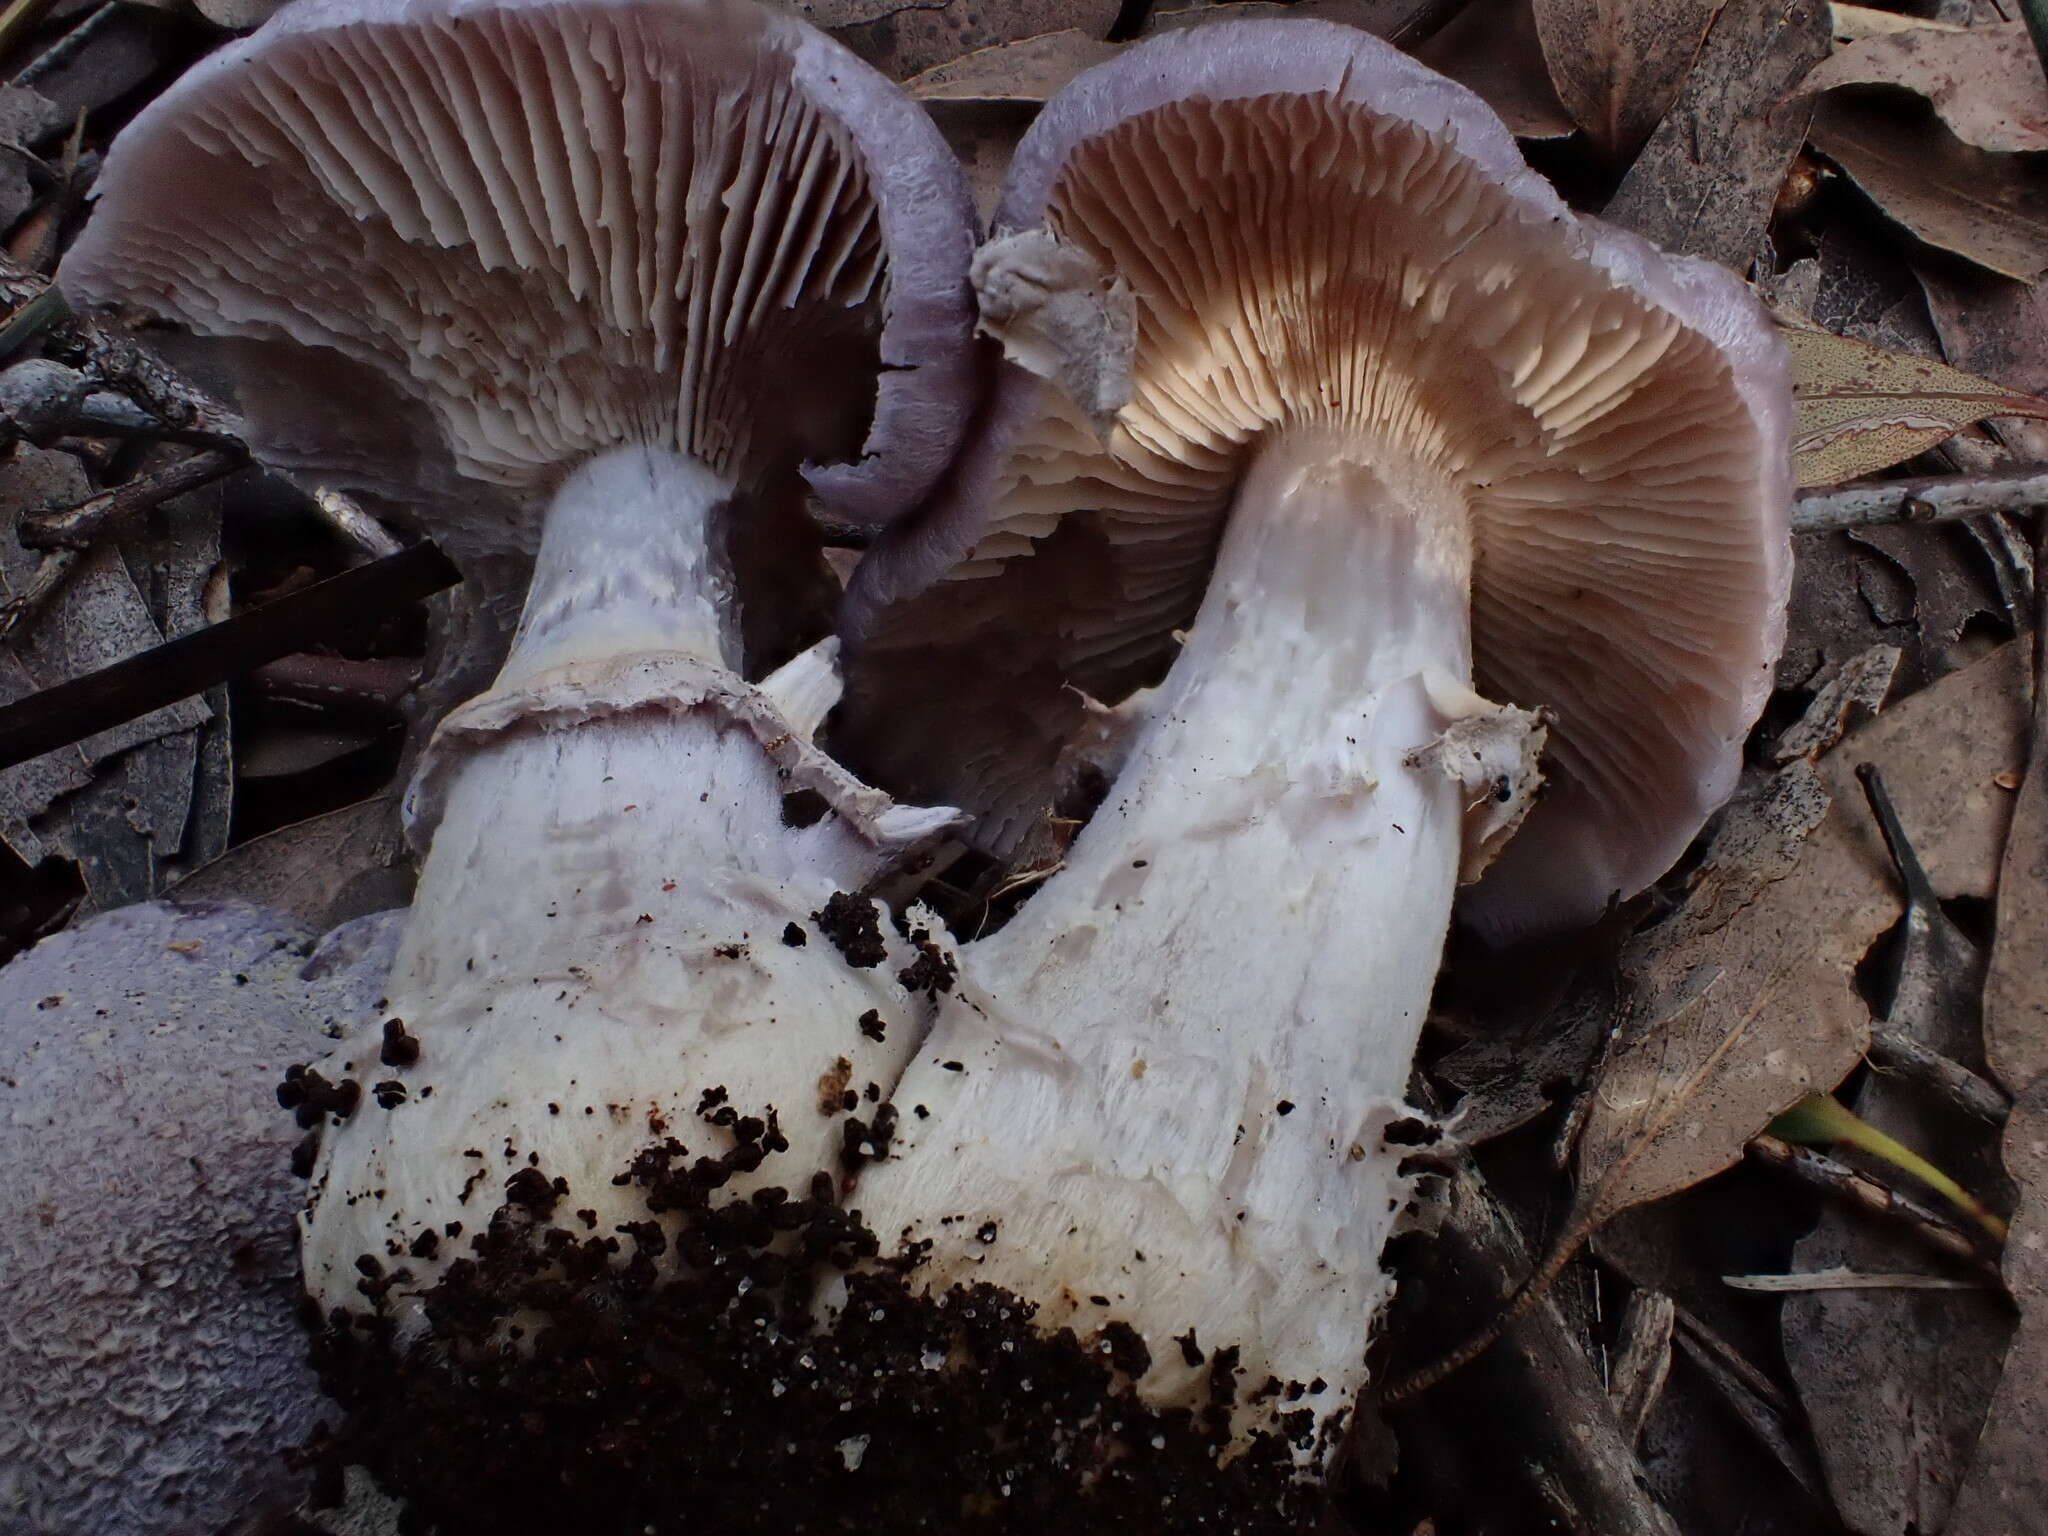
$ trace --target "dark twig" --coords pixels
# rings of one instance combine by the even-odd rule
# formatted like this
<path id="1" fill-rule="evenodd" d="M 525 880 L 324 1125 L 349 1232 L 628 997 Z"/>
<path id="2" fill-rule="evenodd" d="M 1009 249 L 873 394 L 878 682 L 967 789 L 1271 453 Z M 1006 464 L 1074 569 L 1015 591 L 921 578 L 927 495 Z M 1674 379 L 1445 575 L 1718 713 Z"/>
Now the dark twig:
<path id="1" fill-rule="evenodd" d="M 1948 1105 L 1994 1125 L 2003 1124 L 2010 1111 L 2010 1102 L 1998 1087 L 1961 1064 L 1888 1026 L 1874 1025 L 1867 1055 L 1874 1067 L 1915 1084 Z"/>
<path id="2" fill-rule="evenodd" d="M 19 541 L 29 549 L 87 549 L 104 528 L 220 478 L 242 465 L 242 455 L 221 449 L 207 449 L 153 474 L 141 476 L 59 512 L 23 517 L 18 530 Z"/>
<path id="3" fill-rule="evenodd" d="M 1981 1269 L 1994 1268 L 1984 1256 L 1977 1240 L 1918 1202 L 1863 1173 L 1811 1149 L 1795 1146 L 1767 1133 L 1750 1140 L 1746 1149 L 1753 1158 L 1784 1172 L 1809 1187 L 1898 1226 L 1936 1250 Z"/>
<path id="4" fill-rule="evenodd" d="M 0 644 L 9 641 L 29 618 L 34 616 L 62 584 L 79 558 L 79 552 L 71 549 L 60 549 L 45 554 L 25 585 L 0 607 Z"/>
<path id="5" fill-rule="evenodd" d="M 14 765 L 137 718 L 268 662 L 328 641 L 373 617 L 453 585 L 460 577 L 445 555 L 431 544 L 420 544 L 392 557 L 357 567 L 249 612 L 170 641 L 101 670 L 0 707 L 0 769 Z"/>

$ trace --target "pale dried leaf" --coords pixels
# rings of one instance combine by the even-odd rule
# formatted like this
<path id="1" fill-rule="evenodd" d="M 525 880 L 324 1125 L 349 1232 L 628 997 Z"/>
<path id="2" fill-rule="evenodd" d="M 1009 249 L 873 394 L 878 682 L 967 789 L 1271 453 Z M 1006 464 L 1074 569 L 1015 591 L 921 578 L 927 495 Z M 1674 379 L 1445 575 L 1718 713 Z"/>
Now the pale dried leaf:
<path id="1" fill-rule="evenodd" d="M 1804 142 L 1811 101 L 1786 99 L 1809 68 L 1829 51 L 1828 20 L 1822 0 L 1726 0 L 1713 22 L 1684 86 L 1604 211 L 1604 216 L 1665 248 L 1707 257 L 1746 274 L 1763 246 L 1771 212 L 1788 168 Z"/>
<path id="2" fill-rule="evenodd" d="M 1929 245 L 1957 254 L 1991 271 L 2029 282 L 2048 268 L 2048 176 L 2032 157 L 1999 156 L 1962 143 L 1929 114 L 1895 113 L 1878 104 L 1837 96 L 1825 100 L 1813 116 L 1808 135 L 1814 147 L 1836 163 L 1884 212 Z"/>
<path id="3" fill-rule="evenodd" d="M 2018 393 L 1944 365 L 1820 330 L 1788 329 L 1785 337 L 1794 370 L 1795 422 L 1793 441 L 1796 475 L 1801 486 L 1829 485 L 1875 473 L 1921 453 L 1967 425 L 1999 415 L 2048 419 L 2048 400 Z"/>
<path id="4" fill-rule="evenodd" d="M 1817 66 L 1802 83 L 1802 93 L 1816 93 L 1854 85 L 1895 85 L 1927 98 L 1948 128 L 1965 143 L 1987 151 L 2022 152 L 2048 149 L 2048 80 L 2024 22 L 1965 29 L 1918 27 L 1851 43 Z"/>
<path id="5" fill-rule="evenodd" d="M 1543 55 L 1560 101 L 1601 152 L 1617 164 L 1627 161 L 1649 136 L 1671 105 L 1720 6 L 1715 0 L 1534 0 L 1534 17 Z"/>
<path id="6" fill-rule="evenodd" d="M 1951 22 L 1928 20 L 1917 16 L 1836 1 L 1829 6 L 1833 36 L 1838 42 L 1847 43 L 1870 37 L 1883 36 L 1898 32 L 1931 28 L 1948 31 L 1964 31 L 1965 27 Z"/>
<path id="7" fill-rule="evenodd" d="M 1475 92 L 1495 110 L 1517 138 L 1544 140 L 1568 138 L 1576 126 L 1560 102 L 1542 57 L 1531 0 L 1473 0 L 1414 52 L 1417 59 Z"/>
<path id="8" fill-rule="evenodd" d="M 905 82 L 905 88 L 918 99 L 930 102 L 1040 103 L 1082 71 L 1117 55 L 1124 45 L 1109 43 L 1087 32 L 1071 29 L 982 48 L 924 71 Z"/>
<path id="9" fill-rule="evenodd" d="M 2021 1191 L 2003 1259 L 2004 1278 L 2021 1318 L 1970 1469 L 1956 1499 L 1946 1536 L 2006 1536 L 2041 1532 L 2048 1501 L 2048 1371 L 2048 1079 L 2042 1079 L 2016 1105 L 2003 1137 L 2004 1166 Z"/>

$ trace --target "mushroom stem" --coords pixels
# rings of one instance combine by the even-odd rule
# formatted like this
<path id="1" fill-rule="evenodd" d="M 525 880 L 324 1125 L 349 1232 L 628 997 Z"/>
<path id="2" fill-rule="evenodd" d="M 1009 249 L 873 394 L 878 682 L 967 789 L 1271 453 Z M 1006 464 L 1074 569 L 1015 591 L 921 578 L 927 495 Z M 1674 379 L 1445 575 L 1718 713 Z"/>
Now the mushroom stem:
<path id="1" fill-rule="evenodd" d="M 632 444 L 600 454 L 573 471 L 558 490 L 546 516 L 535 571 L 510 654 L 494 688 L 500 692 L 521 685 L 549 670 L 589 658 L 638 651 L 657 651 L 692 656 L 729 670 L 737 664 L 731 577 L 714 525 L 718 508 L 732 496 L 732 486 L 700 462 L 652 445 Z"/>
<path id="2" fill-rule="evenodd" d="M 570 476 L 553 503 L 520 633 L 498 682 L 442 724 L 407 803 L 415 838 L 432 837 L 390 988 L 387 1014 L 416 1045 L 400 1060 L 361 1037 L 344 1045 L 342 1067 L 362 1088 L 354 1117 L 327 1132 L 305 1226 L 306 1281 L 324 1307 L 354 1303 L 361 1255 L 390 1256 L 397 1274 L 382 1291 L 404 1332 L 422 1320 L 416 1302 L 465 1246 L 443 1240 L 451 1222 L 479 1234 L 506 1198 L 561 1204 L 600 1240 L 649 1214 L 643 1191 L 613 1183 L 640 1149 L 672 1135 L 694 1156 L 727 1156 L 717 1186 L 732 1196 L 840 1171 L 847 1115 L 867 1085 L 894 1082 L 931 1011 L 897 979 L 920 955 L 859 892 L 899 855 L 956 819 L 955 813 L 896 806 L 818 753 L 773 697 L 728 670 L 737 642 L 715 516 L 728 488 L 699 464 L 658 448 L 631 447 L 601 455 Z M 757 1176 L 732 1128 L 738 1115 L 780 1127 L 750 1144 L 778 1156 Z"/>
<path id="3" fill-rule="evenodd" d="M 1206 1376 L 1173 1340 L 1193 1332 L 1203 1351 L 1237 1345 L 1247 1384 L 1302 1382 L 1316 1422 L 1326 1424 L 1356 1396 L 1368 1328 L 1389 1287 L 1378 1260 L 1406 1190 L 1382 1131 L 1398 1118 L 1459 875 L 1464 796 L 1431 755 L 1469 678 L 1469 538 L 1459 489 L 1425 465 L 1316 432 L 1293 432 L 1266 446 L 1241 484 L 1203 607 L 1110 792 L 1056 874 L 1005 929 L 969 950 L 970 993 L 949 1003 L 896 1095 L 911 1146 L 863 1175 L 858 1202 L 878 1235 L 933 1243 L 921 1283 L 936 1293 L 955 1280 L 991 1280 L 1038 1304 L 1041 1327 L 1073 1326 L 1084 1338 L 1114 1320 L 1134 1325 L 1151 1351 L 1140 1394 L 1157 1403 L 1202 1401 Z"/>

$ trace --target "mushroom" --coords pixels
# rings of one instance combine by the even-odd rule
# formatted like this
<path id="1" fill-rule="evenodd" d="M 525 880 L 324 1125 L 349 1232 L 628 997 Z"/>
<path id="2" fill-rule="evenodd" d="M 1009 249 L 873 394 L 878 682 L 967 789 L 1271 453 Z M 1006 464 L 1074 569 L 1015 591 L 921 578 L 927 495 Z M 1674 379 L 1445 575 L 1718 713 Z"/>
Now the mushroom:
<path id="1" fill-rule="evenodd" d="M 287 1165 L 300 1131 L 265 1107 L 281 1062 L 322 1046 L 321 1028 L 353 1025 L 375 1005 L 396 934 L 386 915 L 357 920 L 319 942 L 297 925 L 240 904 L 147 905 L 110 911 L 49 938 L 0 967 L 0 1529 L 10 1533 L 179 1533 L 222 1528 L 244 1514 L 297 1502 L 276 1451 L 310 1431 L 323 1406 L 302 1344 L 292 1218 L 298 1195 Z"/>
<path id="2" fill-rule="evenodd" d="M 422 1299 L 501 1215 L 574 1210 L 602 1255 L 649 1209 L 625 1173 L 639 1151 L 673 1144 L 717 1166 L 699 1190 L 750 1195 L 765 1155 L 786 1151 L 777 1185 L 839 1171 L 847 1097 L 901 1069 L 930 990 L 899 981 L 923 956 L 860 892 L 875 874 L 956 816 L 892 803 L 810 745 L 830 656 L 803 654 L 757 686 L 748 681 L 822 631 L 833 596 L 805 489 L 841 524 L 873 529 L 916 502 L 945 466 L 972 407 L 969 195 L 935 128 L 891 84 L 805 23 L 735 0 L 306 0 L 194 68 L 128 127 L 107 158 L 96 213 L 59 274 L 73 303 L 134 306 L 188 328 L 203 359 L 233 381 L 253 452 L 276 468 L 372 497 L 413 517 L 463 561 L 521 552 L 537 562 L 511 652 L 491 689 L 443 721 L 407 796 L 410 834 L 428 849 L 383 1016 L 282 1091 L 326 1126 L 303 1224 L 306 1285 L 325 1313 L 382 1322 L 401 1349 L 433 1328 Z"/>
<path id="3" fill-rule="evenodd" d="M 862 1173 L 857 1202 L 877 1234 L 904 1247 L 925 1296 L 984 1282 L 1033 1307 L 1042 1332 L 1143 1340 L 1127 1374 L 1144 1404 L 1200 1410 L 1244 1384 L 1227 1437 L 1239 1452 L 1319 1463 L 1363 1384 L 1367 1336 L 1390 1291 L 1379 1255 L 1409 1192 L 1391 1145 L 1459 882 L 1472 919 L 1497 936 L 1578 924 L 1661 874 L 1731 788 L 1781 640 L 1789 571 L 1788 371 L 1765 314 L 1734 276 L 1568 212 L 1478 98 L 1363 33 L 1318 21 L 1225 22 L 1143 42 L 1055 95 L 1021 142 L 975 276 L 984 321 L 1009 356 L 987 421 L 930 515 L 890 532 L 855 576 L 845 630 L 850 692 L 839 736 L 877 769 L 978 811 L 991 844 L 1029 847 L 1077 691 L 1110 702 L 1148 683 L 1106 799 L 1011 923 L 963 951 L 964 978 L 894 1096 L 908 1114 L 896 1157 Z M 1007 672 L 981 715 L 970 688 L 940 718 L 904 709 L 898 682 Z"/>

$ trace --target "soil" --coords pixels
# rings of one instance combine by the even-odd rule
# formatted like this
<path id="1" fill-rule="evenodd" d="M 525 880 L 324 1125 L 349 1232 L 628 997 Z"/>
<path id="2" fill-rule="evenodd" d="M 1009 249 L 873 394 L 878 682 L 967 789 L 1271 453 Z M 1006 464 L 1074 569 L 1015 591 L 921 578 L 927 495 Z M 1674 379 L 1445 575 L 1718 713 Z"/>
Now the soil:
<path id="1" fill-rule="evenodd" d="M 648 1216 L 600 1234 L 584 1219 L 554 1223 L 577 1204 L 565 1182 L 529 1166 L 507 1180 L 503 1204 L 422 1299 L 434 1342 L 401 1350 L 388 1300 L 410 1277 L 365 1254 L 362 1309 L 316 1321 L 315 1360 L 327 1389 L 348 1411 L 342 1428 L 296 1453 L 318 1489 L 338 1489 L 340 1466 L 359 1462 L 409 1502 L 408 1532 L 645 1536 L 649 1533 L 1005 1532 L 1296 1533 L 1313 1527 L 1322 1496 L 1296 1472 L 1311 1416 L 1266 1387 L 1253 1394 L 1265 1422 L 1223 1466 L 1241 1390 L 1234 1349 L 1209 1349 L 1207 1401 L 1193 1408 L 1150 1409 L 1132 1391 L 1155 1351 L 1125 1322 L 1086 1342 L 1068 1329 L 1042 1333 L 1029 1303 L 986 1284 L 922 1296 L 914 1285 L 915 1253 L 888 1259 L 858 1213 L 840 1205 L 833 1173 L 731 1196 L 725 1186 L 787 1150 L 772 1115 L 741 1116 L 719 1095 L 706 1095 L 705 1131 L 723 1150 L 698 1155 L 672 1136 L 643 1149 L 614 1183 L 641 1190 Z M 821 1326 L 811 1310 L 819 1279 L 841 1277 L 846 1299 L 835 1323 Z M 847 1126 L 872 1155 L 886 1155 L 886 1103 L 871 1127 Z"/>

